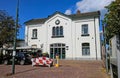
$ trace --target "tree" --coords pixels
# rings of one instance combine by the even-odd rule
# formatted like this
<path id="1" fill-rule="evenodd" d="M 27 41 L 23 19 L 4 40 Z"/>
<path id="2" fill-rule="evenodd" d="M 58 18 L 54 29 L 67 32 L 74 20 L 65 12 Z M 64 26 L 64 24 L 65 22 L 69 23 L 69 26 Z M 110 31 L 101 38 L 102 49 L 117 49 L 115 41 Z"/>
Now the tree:
<path id="1" fill-rule="evenodd" d="M 106 7 L 108 9 L 108 13 L 106 14 L 103 22 L 106 27 L 105 27 L 107 42 L 108 42 L 110 38 L 114 36 L 115 35 L 119 35 L 120 33 L 120 1 L 119 0 L 115 0 L 117 1 L 114 1 L 109 5 Z"/>
<path id="2" fill-rule="evenodd" d="M 13 41 L 14 33 L 15 23 L 14 19 L 10 16 L 8 14 L 6 11 L 0 10 L 0 47 L 2 47 L 2 45 L 6 43 L 7 44 L 9 42 Z"/>

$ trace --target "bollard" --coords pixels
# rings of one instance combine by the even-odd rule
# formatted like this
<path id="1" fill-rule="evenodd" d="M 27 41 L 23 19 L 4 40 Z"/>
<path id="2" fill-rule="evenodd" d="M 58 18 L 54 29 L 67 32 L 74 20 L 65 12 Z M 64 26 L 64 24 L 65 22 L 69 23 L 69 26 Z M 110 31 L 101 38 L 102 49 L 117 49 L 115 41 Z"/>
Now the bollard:
<path id="1" fill-rule="evenodd" d="M 59 67 L 59 56 L 56 56 L 56 62 L 55 67 Z"/>

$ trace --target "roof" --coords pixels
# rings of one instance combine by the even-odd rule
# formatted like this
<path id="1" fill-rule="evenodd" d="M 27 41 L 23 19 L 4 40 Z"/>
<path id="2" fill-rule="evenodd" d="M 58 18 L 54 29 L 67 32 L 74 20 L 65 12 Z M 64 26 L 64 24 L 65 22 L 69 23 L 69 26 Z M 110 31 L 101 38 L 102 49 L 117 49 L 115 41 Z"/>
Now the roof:
<path id="1" fill-rule="evenodd" d="M 93 17 L 100 16 L 100 11 L 95 11 L 97 12 L 92 12 L 84 13 L 76 14 L 68 15 L 72 20 L 76 20 L 84 17 Z"/>
<path id="2" fill-rule="evenodd" d="M 44 24 L 44 22 L 56 14 L 59 14 L 69 18 L 73 20 L 76 20 L 81 18 L 90 17 L 94 17 L 98 16 L 96 17 L 100 16 L 100 11 L 90 12 L 85 13 L 75 14 L 67 15 L 57 11 L 56 12 L 46 18 L 34 19 L 29 20 L 25 22 L 26 26 L 28 24 L 34 24 L 39 23 L 40 24 Z"/>
<path id="3" fill-rule="evenodd" d="M 32 24 L 39 23 L 43 24 L 46 20 L 48 18 L 41 18 L 39 19 L 32 19 L 25 22 L 25 24 Z"/>

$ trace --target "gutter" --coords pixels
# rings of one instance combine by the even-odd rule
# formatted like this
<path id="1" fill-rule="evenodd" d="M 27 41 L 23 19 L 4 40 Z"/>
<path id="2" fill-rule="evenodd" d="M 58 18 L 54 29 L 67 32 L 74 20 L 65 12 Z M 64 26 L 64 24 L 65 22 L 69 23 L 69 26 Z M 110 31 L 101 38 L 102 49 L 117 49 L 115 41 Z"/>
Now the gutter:
<path id="1" fill-rule="evenodd" d="M 97 48 L 96 37 L 96 29 L 95 20 L 95 16 L 94 19 L 94 27 L 95 39 L 95 45 L 96 57 L 96 61 L 98 59 L 97 56 Z"/>

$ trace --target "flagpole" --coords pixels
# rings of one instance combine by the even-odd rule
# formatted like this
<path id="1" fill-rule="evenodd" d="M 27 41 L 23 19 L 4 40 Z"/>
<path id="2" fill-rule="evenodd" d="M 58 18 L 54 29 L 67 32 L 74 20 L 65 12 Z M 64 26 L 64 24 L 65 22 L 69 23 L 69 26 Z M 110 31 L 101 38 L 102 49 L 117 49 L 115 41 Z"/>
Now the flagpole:
<path id="1" fill-rule="evenodd" d="M 19 0 L 17 0 L 17 4 L 16 13 L 16 20 L 15 25 L 14 38 L 14 42 L 13 53 L 12 66 L 12 74 L 15 74 L 15 61 L 16 49 L 16 44 L 17 32 L 18 22 L 18 18 L 19 6 Z"/>

